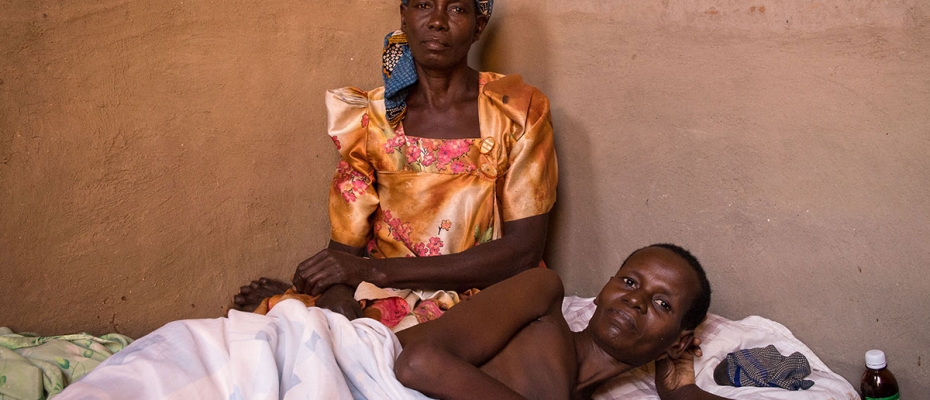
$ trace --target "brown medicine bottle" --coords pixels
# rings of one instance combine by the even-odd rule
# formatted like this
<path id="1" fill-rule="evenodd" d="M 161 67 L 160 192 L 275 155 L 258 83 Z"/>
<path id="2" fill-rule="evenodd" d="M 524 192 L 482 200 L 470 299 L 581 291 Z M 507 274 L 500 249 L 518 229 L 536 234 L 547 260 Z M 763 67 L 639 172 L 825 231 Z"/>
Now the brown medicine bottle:
<path id="1" fill-rule="evenodd" d="M 899 400 L 899 392 L 898 385 L 894 376 L 886 367 L 886 361 L 885 354 L 880 350 L 869 350 L 865 356 L 866 365 L 867 369 L 862 376 L 860 386 L 861 393 L 864 400 Z"/>

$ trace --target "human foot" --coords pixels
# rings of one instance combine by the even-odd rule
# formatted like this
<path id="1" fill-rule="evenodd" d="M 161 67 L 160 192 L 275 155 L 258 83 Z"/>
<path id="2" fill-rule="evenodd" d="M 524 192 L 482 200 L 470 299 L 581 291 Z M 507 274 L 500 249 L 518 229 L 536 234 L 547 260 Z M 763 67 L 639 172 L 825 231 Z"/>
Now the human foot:
<path id="1" fill-rule="evenodd" d="M 284 293 L 291 285 L 278 280 L 263 277 L 258 280 L 252 281 L 250 285 L 240 287 L 240 293 L 234 296 L 232 308 L 240 311 L 251 312 L 257 308 L 264 298 Z"/>

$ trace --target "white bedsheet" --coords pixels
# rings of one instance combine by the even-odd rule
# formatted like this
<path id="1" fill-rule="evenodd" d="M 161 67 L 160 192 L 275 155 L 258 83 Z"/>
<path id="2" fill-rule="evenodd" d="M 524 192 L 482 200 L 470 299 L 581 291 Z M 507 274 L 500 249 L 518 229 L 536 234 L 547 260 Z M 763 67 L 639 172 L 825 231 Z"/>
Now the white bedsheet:
<path id="1" fill-rule="evenodd" d="M 859 395 L 847 381 L 833 372 L 803 343 L 799 340 L 783 325 L 759 316 L 751 316 L 739 321 L 734 321 L 709 313 L 707 318 L 696 331 L 696 336 L 702 339 L 702 356 L 695 361 L 696 384 L 706 391 L 731 399 L 786 400 L 808 399 L 813 400 L 860 400 Z M 763 347 L 773 344 L 784 356 L 798 351 L 808 359 L 813 373 L 806 378 L 814 381 L 815 385 L 808 390 L 790 391 L 779 388 L 764 388 L 719 386 L 713 380 L 713 370 L 728 353 L 741 349 Z M 654 365 L 650 364 L 625 374 L 604 386 L 594 395 L 595 399 L 608 400 L 635 399 L 644 400 L 658 400 L 654 382 Z M 585 328 L 594 311 L 593 298 L 566 297 L 563 302 L 562 311 L 573 331 L 579 331 Z"/>
<path id="2" fill-rule="evenodd" d="M 67 388 L 54 400 L 87 399 L 323 399 L 426 399 L 421 393 L 404 387 L 393 376 L 394 357 L 402 349 L 395 335 L 383 325 L 371 319 L 360 319 L 350 322 L 343 316 L 318 308 L 307 308 L 297 300 L 286 300 L 278 304 L 267 316 L 231 311 L 228 318 L 177 321 L 170 323 L 133 343 L 110 358 L 85 377 Z"/>
<path id="3" fill-rule="evenodd" d="M 356 398 L 379 399 L 426 399 L 421 393 L 404 387 L 393 376 L 393 361 L 401 348 L 395 336 L 388 328 L 370 319 L 360 319 L 350 322 L 340 315 L 316 308 L 307 308 L 294 299 L 280 302 L 267 316 L 232 311 L 228 318 L 177 321 L 169 324 L 140 339 L 110 358 L 81 380 L 71 385 L 54 400 L 87 399 L 345 399 Z M 781 324 L 755 315 L 736 322 L 712 314 L 698 329 L 704 356 L 696 360 L 697 384 L 705 390 L 732 399 L 777 399 L 858 400 L 859 396 L 849 383 L 834 373 L 805 345 Z M 783 355 L 798 351 L 807 357 L 813 372 L 808 378 L 816 382 L 810 390 L 790 391 L 778 388 L 738 388 L 717 386 L 713 380 L 713 369 L 727 353 L 740 349 L 762 347 L 773 343 Z M 631 399 L 657 400 L 651 364 L 626 374 L 607 385 L 594 396 L 598 399 L 609 400 Z M 566 297 L 562 309 L 571 328 L 576 331 L 584 329 L 594 310 L 592 298 Z"/>

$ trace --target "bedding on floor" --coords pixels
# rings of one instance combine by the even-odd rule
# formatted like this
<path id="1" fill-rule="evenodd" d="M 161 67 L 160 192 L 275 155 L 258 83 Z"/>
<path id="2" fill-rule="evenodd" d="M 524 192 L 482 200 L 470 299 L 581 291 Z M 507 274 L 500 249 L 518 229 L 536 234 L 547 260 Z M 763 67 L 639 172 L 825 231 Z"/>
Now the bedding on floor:
<path id="1" fill-rule="evenodd" d="M 15 333 L 7 327 L 0 327 L 0 400 L 10 399 L 43 399 L 57 394 L 71 382 L 81 378 L 114 353 L 128 346 L 133 340 L 126 336 L 114 333 L 96 337 L 85 333 L 56 336 L 40 336 L 28 333 Z"/>
<path id="2" fill-rule="evenodd" d="M 176 321 L 154 331 L 108 359 L 93 372 L 65 389 L 55 400 L 84 399 L 279 399 L 313 398 L 324 399 L 424 399 L 422 393 L 401 386 L 393 374 L 393 361 L 401 348 L 395 336 L 383 325 L 367 318 L 351 321 L 323 309 L 306 307 L 297 300 L 284 300 L 266 316 L 232 311 L 228 318 Z M 697 384 L 709 392 L 735 399 L 860 399 L 851 385 L 833 372 L 783 325 L 755 315 L 735 322 L 710 313 L 695 334 L 702 339 L 703 357 L 697 359 L 695 365 Z M 730 351 L 773 345 L 784 354 L 799 352 L 809 360 L 812 373 L 806 378 L 815 382 L 809 390 L 790 391 L 779 388 L 717 386 L 713 379 L 713 369 Z M 653 380 L 653 364 L 626 373 L 595 393 L 595 399 L 658 399 Z M 595 308 L 591 298 L 566 297 L 563 303 L 563 312 L 570 327 L 577 331 L 585 327 Z"/>
<path id="3" fill-rule="evenodd" d="M 64 390 L 55 400 L 82 399 L 344 399 L 362 398 L 375 399 L 426 399 L 418 392 L 404 387 L 393 376 L 393 362 L 402 347 L 387 327 L 371 319 L 364 318 L 348 321 L 345 317 L 320 308 L 308 308 L 297 300 L 289 299 L 281 302 L 266 315 L 231 311 L 228 318 L 187 320 L 172 322 L 142 338 L 109 359 L 92 373 Z"/>

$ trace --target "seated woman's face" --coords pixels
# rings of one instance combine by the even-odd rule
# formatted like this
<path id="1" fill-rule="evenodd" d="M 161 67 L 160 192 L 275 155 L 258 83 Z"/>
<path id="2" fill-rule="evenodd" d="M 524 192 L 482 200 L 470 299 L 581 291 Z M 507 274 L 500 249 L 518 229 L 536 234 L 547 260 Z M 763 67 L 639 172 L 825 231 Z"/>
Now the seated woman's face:
<path id="1" fill-rule="evenodd" d="M 447 69 L 462 63 L 467 63 L 467 56 L 471 46 L 478 38 L 486 23 L 486 18 L 478 18 L 475 0 L 410 0 L 408 4 L 401 7 L 402 29 L 407 35 L 408 43 L 414 59 L 419 66 L 430 69 Z"/>

